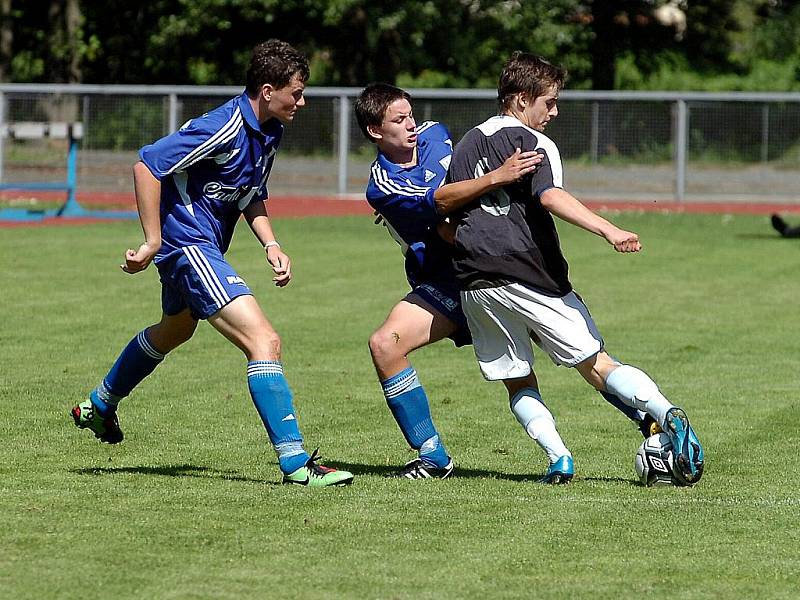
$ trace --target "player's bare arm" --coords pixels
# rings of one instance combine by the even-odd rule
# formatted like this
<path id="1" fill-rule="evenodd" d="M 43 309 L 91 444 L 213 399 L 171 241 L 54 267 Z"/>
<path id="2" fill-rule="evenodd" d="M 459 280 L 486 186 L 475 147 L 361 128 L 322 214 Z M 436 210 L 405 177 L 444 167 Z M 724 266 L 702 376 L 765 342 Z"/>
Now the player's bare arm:
<path id="1" fill-rule="evenodd" d="M 125 264 L 119 266 L 127 273 L 133 274 L 146 269 L 160 248 L 161 243 L 160 202 L 161 183 L 140 160 L 133 167 L 134 177 L 135 194 L 139 216 L 145 240 L 137 250 L 129 248 L 125 254 Z"/>
<path id="2" fill-rule="evenodd" d="M 276 239 L 264 202 L 255 202 L 242 211 L 251 229 L 264 248 L 267 260 L 272 267 L 274 274 L 273 281 L 277 287 L 284 287 L 289 283 L 292 277 L 290 259 L 282 250 Z"/>
<path id="3" fill-rule="evenodd" d="M 621 229 L 589 209 L 573 196 L 561 188 L 551 188 L 542 193 L 541 198 L 542 206 L 554 215 L 570 223 L 602 237 L 610 243 L 616 251 L 624 253 L 641 251 L 642 246 L 636 233 L 626 231 Z"/>
<path id="4" fill-rule="evenodd" d="M 447 184 L 437 189 L 434 194 L 434 200 L 437 212 L 443 215 L 453 212 L 478 197 L 488 192 L 518 180 L 535 170 L 536 166 L 543 160 L 543 155 L 533 151 L 523 152 L 518 148 L 500 167 L 478 178 Z"/>

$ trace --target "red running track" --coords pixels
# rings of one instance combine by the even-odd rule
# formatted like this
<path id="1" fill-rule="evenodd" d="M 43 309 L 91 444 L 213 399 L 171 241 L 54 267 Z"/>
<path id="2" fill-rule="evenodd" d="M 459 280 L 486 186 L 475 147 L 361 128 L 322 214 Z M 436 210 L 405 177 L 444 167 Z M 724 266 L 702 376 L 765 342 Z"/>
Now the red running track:
<path id="1" fill-rule="evenodd" d="M 766 215 L 774 213 L 800 213 L 800 204 L 786 204 L 764 203 L 751 204 L 739 202 L 692 202 L 680 203 L 672 201 L 610 201 L 589 199 L 582 201 L 592 209 L 630 211 L 693 213 Z M 370 215 L 373 211 L 363 199 L 345 199 L 328 196 L 277 196 L 269 199 L 268 208 L 271 216 L 284 218 L 314 216 Z M 132 194 L 90 193 L 80 193 L 77 197 L 81 205 L 87 208 L 101 207 L 116 210 L 135 210 L 135 202 Z M 49 217 L 40 220 L 26 221 L 0 221 L 0 227 L 23 227 L 95 223 L 107 221 L 107 219 L 74 217 Z M 62 194 L 36 194 L 43 199 L 53 199 L 64 198 Z M 0 194 L 0 198 L 8 197 L 8 193 Z"/>

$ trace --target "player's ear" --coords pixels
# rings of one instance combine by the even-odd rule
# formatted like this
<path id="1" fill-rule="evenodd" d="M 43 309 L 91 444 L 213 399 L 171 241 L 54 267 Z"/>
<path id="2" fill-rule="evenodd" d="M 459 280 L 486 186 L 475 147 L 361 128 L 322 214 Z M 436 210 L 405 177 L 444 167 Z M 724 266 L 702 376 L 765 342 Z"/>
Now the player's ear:
<path id="1" fill-rule="evenodd" d="M 267 83 L 267 84 L 262 85 L 261 90 L 261 94 L 265 101 L 268 102 L 271 100 L 271 96 L 275 89 L 272 85 Z"/>
<path id="2" fill-rule="evenodd" d="M 378 141 L 383 137 L 379 130 L 376 126 L 372 125 L 367 125 L 367 133 L 372 137 L 373 141 Z"/>

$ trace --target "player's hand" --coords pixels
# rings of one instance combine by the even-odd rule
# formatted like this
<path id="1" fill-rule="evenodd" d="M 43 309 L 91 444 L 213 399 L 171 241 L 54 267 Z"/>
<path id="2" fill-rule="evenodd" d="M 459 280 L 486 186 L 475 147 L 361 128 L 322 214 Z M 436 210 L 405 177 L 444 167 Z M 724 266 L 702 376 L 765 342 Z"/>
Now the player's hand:
<path id="1" fill-rule="evenodd" d="M 386 226 L 386 223 L 384 218 L 376 209 L 373 213 L 373 214 L 376 218 L 374 222 L 377 225 L 381 225 Z"/>
<path id="2" fill-rule="evenodd" d="M 130 274 L 134 274 L 144 270 L 148 267 L 151 262 L 160 248 L 160 244 L 156 245 L 151 243 L 145 242 L 137 250 L 127 249 L 125 253 L 125 263 L 119 266 L 123 271 Z"/>
<path id="3" fill-rule="evenodd" d="M 534 151 L 530 151 L 522 152 L 518 147 L 513 154 L 499 167 L 494 172 L 494 183 L 500 186 L 515 182 L 535 170 L 536 166 L 542 162 L 544 155 Z"/>
<path id="4" fill-rule="evenodd" d="M 275 277 L 272 279 L 276 286 L 283 287 L 289 283 L 292 277 L 291 268 L 291 262 L 288 256 L 281 250 L 279 246 L 271 246 L 266 250 L 268 263 L 272 266 Z"/>
<path id="5" fill-rule="evenodd" d="M 606 236 L 607 241 L 612 244 L 617 252 L 624 253 L 639 252 L 642 248 L 639 237 L 636 233 L 630 232 L 617 228 L 613 228 Z"/>

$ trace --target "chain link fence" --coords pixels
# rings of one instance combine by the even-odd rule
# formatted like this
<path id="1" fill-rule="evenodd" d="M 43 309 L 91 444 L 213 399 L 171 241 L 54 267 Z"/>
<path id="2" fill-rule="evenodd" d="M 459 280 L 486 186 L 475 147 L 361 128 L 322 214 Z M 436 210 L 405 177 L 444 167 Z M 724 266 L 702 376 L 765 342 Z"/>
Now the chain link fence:
<path id="1" fill-rule="evenodd" d="M 705 201 L 744 202 L 797 202 L 800 185 L 800 94 L 592 92 L 566 90 L 561 95 L 558 118 L 550 124 L 546 133 L 558 143 L 564 163 L 567 189 L 584 199 Z M 53 139 L 20 139 L 8 134 L 8 124 L 32 122 L 55 123 L 81 122 L 83 134 L 78 155 L 78 192 L 132 192 L 131 168 L 140 147 L 178 128 L 185 121 L 211 109 L 242 91 L 238 88 L 215 87 L 117 86 L 0 84 L 0 183 L 65 179 L 66 141 Z M 375 150 L 358 129 L 351 107 L 358 88 L 308 88 L 307 103 L 287 130 L 269 184 L 271 193 L 303 195 L 362 194 Z M 497 112 L 493 90 L 411 90 L 417 122 L 436 120 L 447 124 L 455 143 L 473 126 Z"/>

